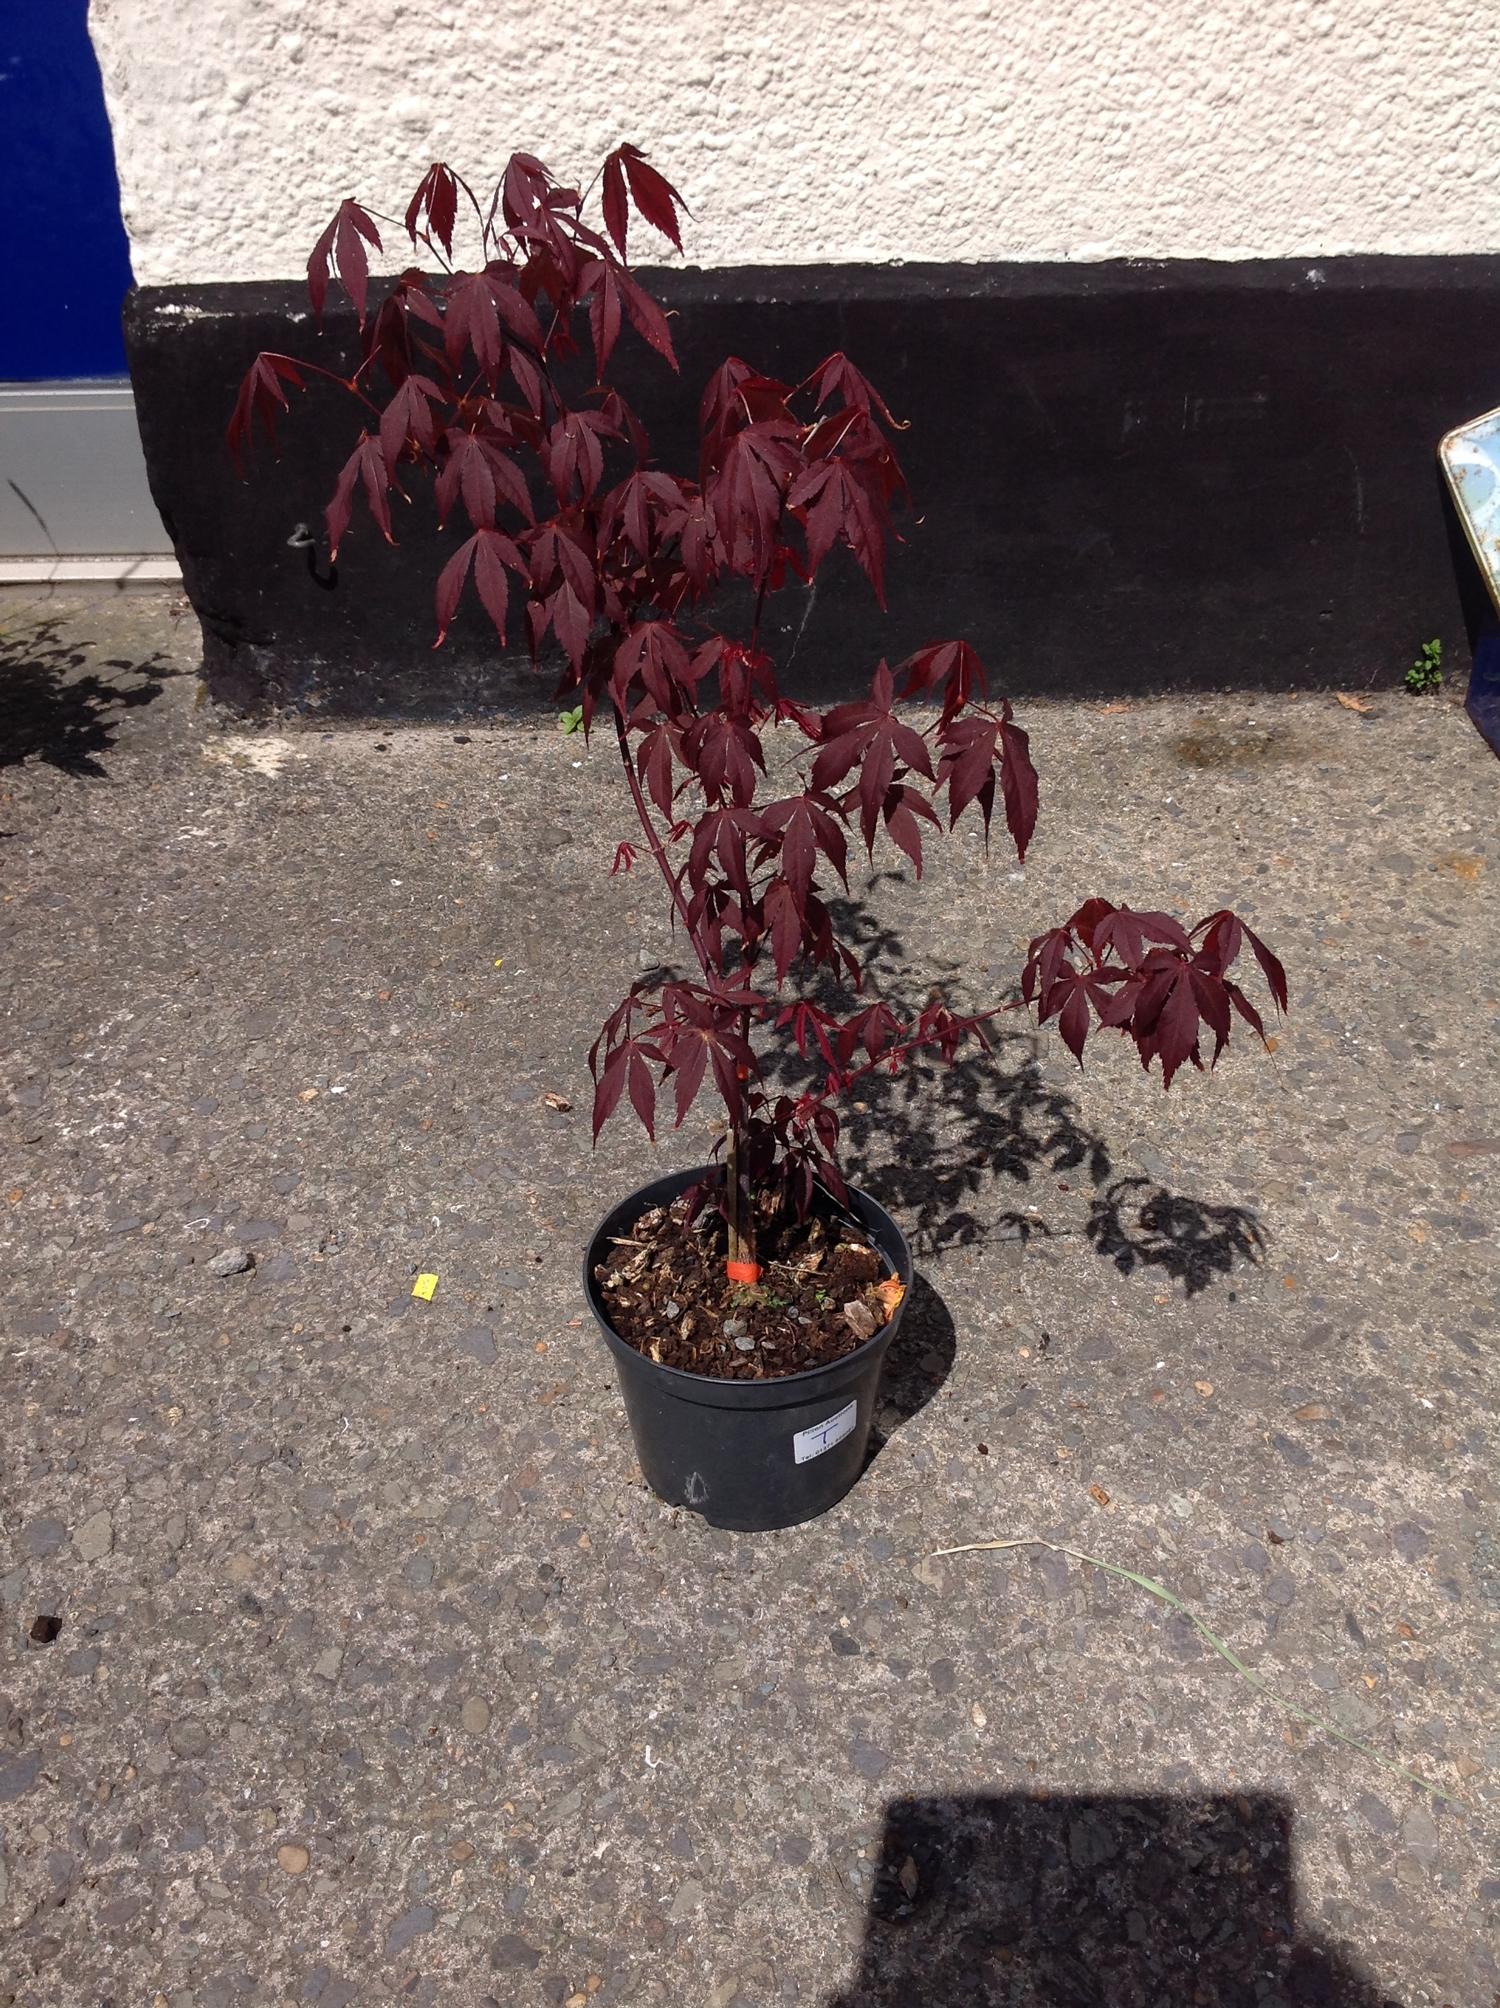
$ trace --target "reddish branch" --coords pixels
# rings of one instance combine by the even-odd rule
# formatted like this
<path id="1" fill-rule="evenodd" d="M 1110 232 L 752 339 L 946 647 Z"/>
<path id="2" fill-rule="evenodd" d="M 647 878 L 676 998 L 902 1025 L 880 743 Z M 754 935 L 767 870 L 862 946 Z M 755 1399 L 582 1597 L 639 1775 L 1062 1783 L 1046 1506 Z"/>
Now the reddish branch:
<path id="1" fill-rule="evenodd" d="M 585 220 L 583 200 L 527 154 L 513 156 L 487 204 L 443 163 L 427 170 L 404 215 L 409 241 L 441 258 L 443 276 L 406 269 L 371 312 L 367 248 L 383 248 L 377 222 L 355 202 L 343 202 L 309 259 L 309 291 L 320 314 L 335 272 L 360 322 L 362 361 L 350 379 L 279 354 L 258 355 L 245 378 L 227 435 L 237 459 L 312 374 L 339 384 L 370 413 L 325 512 L 331 557 L 349 531 L 358 494 L 389 541 L 392 496 L 409 476 L 433 478 L 441 520 L 461 511 L 469 531 L 441 569 L 435 596 L 439 642 L 471 591 L 503 646 L 519 599 L 534 660 L 549 643 L 564 659 L 558 696 L 580 707 L 586 733 L 606 708 L 643 835 L 699 966 L 696 980 L 642 979 L 608 1018 L 592 1050 L 595 1135 L 625 1097 L 650 1135 L 663 1092 L 679 1125 L 709 1082 L 725 1106 L 731 1255 L 751 1257 L 756 1212 L 779 1202 L 805 1209 L 818 1183 L 840 1196 L 838 1100 L 874 1069 L 897 1072 L 922 1053 L 950 1062 L 1002 1007 L 963 1016 L 934 1000 L 913 1020 L 864 995 L 860 959 L 834 928 L 828 884 L 847 886 L 848 841 L 893 844 L 921 875 L 925 833 L 975 812 L 988 832 L 996 805 L 1023 860 L 1039 805 L 1027 738 L 967 641 L 933 642 L 893 669 L 881 662 L 864 697 L 817 712 L 786 699 L 759 636 L 765 602 L 792 577 L 809 583 L 839 547 L 854 559 L 882 604 L 893 509 L 907 487 L 890 442 L 898 428 L 882 398 L 842 353 L 790 385 L 728 358 L 703 392 L 696 479 L 655 467 L 644 428 L 605 374 L 626 325 L 676 368 L 667 319 L 625 260 L 631 210 L 680 249 L 679 196 L 635 147 L 625 145 L 603 164 L 601 230 Z M 1287 1005 L 1282 965 L 1237 916 L 1221 911 L 1193 927 L 1096 899 L 1031 944 L 1020 987 L 1079 1059 L 1092 1029 L 1117 1029 L 1162 1076 L 1218 1060 L 1236 1014 L 1263 1038 L 1262 1019 L 1229 972 L 1247 942 L 1280 1009 Z M 758 1027 L 794 1045 L 816 1083 L 795 1096 L 775 1089 L 754 1038 Z M 755 590 L 750 634 L 730 636 L 699 613 L 716 588 L 738 577 Z M 789 791 L 767 789 L 766 736 L 782 728 L 801 735 L 807 759 Z M 478 231 L 476 268 L 452 269 L 461 195 Z M 593 368 L 579 368 L 578 322 L 586 321 Z M 840 1006 L 787 990 L 811 979 Z M 611 869 L 630 869 L 636 847 L 622 842 Z"/>

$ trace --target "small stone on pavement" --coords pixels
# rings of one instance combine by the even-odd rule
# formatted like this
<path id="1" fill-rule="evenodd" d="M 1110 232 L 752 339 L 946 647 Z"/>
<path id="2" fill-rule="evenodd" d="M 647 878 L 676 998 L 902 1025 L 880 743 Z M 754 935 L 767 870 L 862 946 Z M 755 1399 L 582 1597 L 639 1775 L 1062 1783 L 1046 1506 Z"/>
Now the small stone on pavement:
<path id="1" fill-rule="evenodd" d="M 108 1511 L 101 1510 L 90 1516 L 72 1537 L 74 1546 L 81 1559 L 90 1562 L 101 1560 L 110 1553 L 114 1540 L 112 1518 Z"/>
<path id="2" fill-rule="evenodd" d="M 394 1921 L 387 1934 L 384 1949 L 386 1958 L 393 1957 L 404 1951 L 416 1937 L 433 1931 L 436 1921 L 436 1911 L 430 1905 L 417 1905 L 404 1913 Z"/>

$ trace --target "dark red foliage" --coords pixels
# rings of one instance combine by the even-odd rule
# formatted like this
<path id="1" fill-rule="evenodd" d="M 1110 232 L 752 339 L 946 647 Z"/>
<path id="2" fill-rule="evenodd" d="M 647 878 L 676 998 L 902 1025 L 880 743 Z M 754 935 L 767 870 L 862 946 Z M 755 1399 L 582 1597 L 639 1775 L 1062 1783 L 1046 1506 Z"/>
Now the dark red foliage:
<path id="1" fill-rule="evenodd" d="M 344 200 L 313 248 L 307 267 L 309 291 L 315 313 L 322 314 L 330 279 L 330 268 L 334 268 L 363 326 L 368 286 L 368 261 L 366 244 L 383 249 L 378 228 L 366 212 L 352 200 Z"/>
<path id="2" fill-rule="evenodd" d="M 1096 898 L 1087 902 L 1066 923 L 1032 940 L 1021 980 L 1024 999 L 1038 1004 L 1042 1023 L 1056 1015 L 1062 1037 L 1081 1065 L 1084 1045 L 1094 1025 L 1118 1030 L 1134 1042 L 1144 1067 L 1159 1059 L 1165 1085 L 1186 1060 L 1202 1069 L 1201 1035 L 1205 1027 L 1213 1036 L 1212 1067 L 1229 1040 L 1232 1008 L 1264 1040 L 1261 1015 L 1228 973 L 1245 941 L 1249 941 L 1278 1009 L 1287 1008 L 1286 977 L 1280 961 L 1241 919 L 1225 909 L 1210 916 L 1189 932 L 1168 914 L 1133 911 Z"/>
<path id="3" fill-rule="evenodd" d="M 595 1134 L 625 1098 L 651 1134 L 663 1089 L 679 1124 L 708 1085 L 725 1106 L 741 1174 L 756 1189 L 775 1181 L 804 1209 L 818 1180 L 839 1195 L 837 1101 L 876 1067 L 895 1074 L 921 1054 L 950 1062 L 1002 1007 L 954 1015 L 936 997 L 913 1019 L 863 994 L 860 959 L 835 930 L 829 884 L 847 885 L 848 845 L 891 842 L 921 875 L 924 841 L 973 810 L 988 832 L 996 801 L 1022 860 L 1038 821 L 1038 788 L 1027 739 L 967 640 L 935 641 L 892 669 L 880 663 L 865 697 L 818 712 L 785 699 L 760 634 L 765 598 L 792 577 L 809 582 L 842 547 L 882 601 L 894 510 L 906 494 L 889 406 L 845 355 L 826 356 L 796 385 L 729 357 L 702 393 L 697 478 L 655 467 L 643 426 L 603 375 L 627 328 L 676 368 L 668 320 L 626 265 L 630 210 L 680 250 L 679 195 L 634 146 L 619 146 L 602 169 L 602 230 L 585 220 L 583 199 L 530 155 L 515 154 L 487 201 L 442 162 L 425 173 L 404 214 L 409 241 L 445 268 L 386 281 L 371 315 L 367 248 L 382 248 L 375 221 L 353 201 L 342 202 L 309 259 L 309 291 L 318 312 L 336 275 L 361 324 L 361 361 L 348 379 L 279 354 L 257 356 L 243 384 L 227 434 L 237 460 L 312 376 L 331 379 L 363 406 L 361 429 L 326 512 L 330 554 L 352 533 L 360 497 L 380 535 L 393 539 L 391 498 L 409 478 L 433 479 L 440 518 L 460 535 L 435 584 L 439 644 L 471 591 L 502 645 L 520 608 L 533 658 L 550 640 L 564 659 L 558 697 L 581 711 L 584 732 L 609 721 L 641 829 L 615 849 L 611 872 L 627 871 L 649 851 L 699 967 L 694 981 L 643 978 L 610 1016 L 591 1052 Z M 1217 1061 L 1236 1013 L 1263 1038 L 1262 1018 L 1229 972 L 1247 941 L 1280 1010 L 1288 1002 L 1281 963 L 1235 914 L 1220 911 L 1194 927 L 1094 899 L 1030 946 L 1020 990 L 1079 1058 L 1095 1026 L 1121 1031 L 1168 1085 L 1184 1062 Z M 721 633 L 698 610 L 728 577 L 750 581 L 755 606 L 748 633 Z M 765 1039 L 793 1043 L 816 1085 L 794 1096 L 770 1085 Z M 807 756 L 793 783 L 766 787 L 768 741 L 780 732 Z M 556 365 L 591 353 L 595 387 L 565 393 Z M 454 269 L 455 247 L 469 227 L 479 255 L 471 268 Z M 818 1000 L 787 988 L 822 971 Z"/>
<path id="4" fill-rule="evenodd" d="M 274 447 L 276 412 L 290 408 L 284 385 L 303 389 L 302 366 L 287 357 L 270 353 L 263 353 L 257 356 L 241 385 L 226 436 L 232 454 L 242 469 L 247 448 L 253 443 L 254 421 L 259 417 L 269 441 Z"/>

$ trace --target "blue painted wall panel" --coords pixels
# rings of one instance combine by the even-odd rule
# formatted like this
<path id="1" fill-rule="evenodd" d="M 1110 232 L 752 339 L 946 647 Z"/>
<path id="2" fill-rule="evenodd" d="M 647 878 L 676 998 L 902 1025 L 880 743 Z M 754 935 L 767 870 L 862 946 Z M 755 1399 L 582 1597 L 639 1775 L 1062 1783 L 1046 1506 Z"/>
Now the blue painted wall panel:
<path id="1" fill-rule="evenodd" d="M 87 32 L 87 0 L 0 0 L 0 234 L 7 273 L 20 280 L 27 305 L 0 313 L 0 381 L 121 375 L 126 371 L 119 310 L 131 278 L 127 240 L 120 215 L 112 142 L 97 65 Z"/>

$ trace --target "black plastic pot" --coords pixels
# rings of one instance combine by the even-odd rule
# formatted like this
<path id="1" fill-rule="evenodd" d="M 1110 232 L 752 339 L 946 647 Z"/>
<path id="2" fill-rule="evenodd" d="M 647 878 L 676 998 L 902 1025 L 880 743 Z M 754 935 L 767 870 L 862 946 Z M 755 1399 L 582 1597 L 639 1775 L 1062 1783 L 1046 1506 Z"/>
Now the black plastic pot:
<path id="1" fill-rule="evenodd" d="M 711 1174 L 701 1167 L 663 1177 L 637 1191 L 613 1209 L 590 1239 L 582 1273 L 587 1300 L 614 1360 L 642 1471 L 653 1490 L 667 1502 L 689 1508 L 713 1525 L 744 1532 L 788 1527 L 824 1513 L 852 1487 L 863 1466 L 882 1367 L 907 1300 L 881 1330 L 857 1349 L 831 1365 L 767 1381 L 726 1380 L 659 1365 L 622 1340 L 610 1326 L 594 1281 L 594 1270 L 618 1235 L 627 1234 L 639 1216 Z M 850 1209 L 910 1292 L 912 1259 L 903 1234 L 885 1210 L 866 1194 L 850 1188 Z"/>

